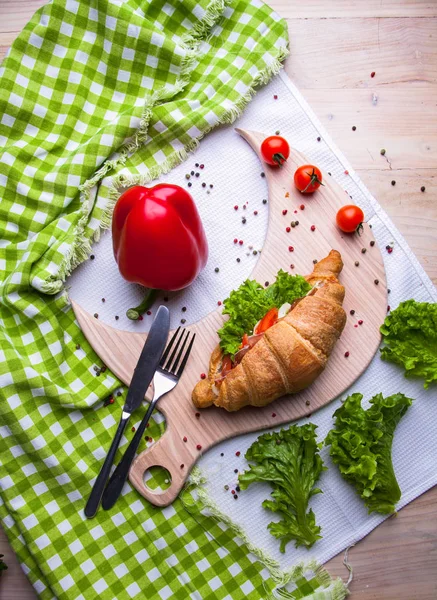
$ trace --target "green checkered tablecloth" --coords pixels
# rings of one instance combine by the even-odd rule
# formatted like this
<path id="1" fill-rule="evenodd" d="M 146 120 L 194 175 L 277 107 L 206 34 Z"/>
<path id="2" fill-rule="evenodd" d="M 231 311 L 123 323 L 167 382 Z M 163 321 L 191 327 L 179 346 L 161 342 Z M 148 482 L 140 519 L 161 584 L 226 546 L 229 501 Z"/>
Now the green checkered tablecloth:
<path id="1" fill-rule="evenodd" d="M 257 85 L 267 82 L 287 53 L 287 30 L 285 22 L 258 0 L 55 0 L 37 12 L 13 44 L 0 70 L 0 516 L 10 541 L 40 598 L 81 600 L 98 598 L 123 600 L 143 595 L 152 600 L 179 599 L 253 599 L 277 597 L 287 580 L 291 598 L 344 598 L 345 588 L 314 564 L 294 569 L 289 574 L 280 573 L 271 560 L 259 559 L 230 523 L 215 520 L 192 490 L 164 510 L 148 505 L 129 484 L 112 512 L 101 511 L 89 522 L 82 510 L 113 436 L 125 393 L 112 373 L 94 369 L 102 366 L 78 327 L 63 287 L 68 272 L 88 257 L 101 229 L 109 226 L 114 197 L 109 186 L 98 184 L 124 167 L 133 172 L 139 164 L 146 164 L 151 179 L 180 162 L 207 132 L 217 124 L 232 121 L 246 105 Z M 157 414 L 148 432 L 154 440 L 162 434 L 163 421 Z M 153 485 L 164 484 L 159 473 L 149 483 Z M 103 400 L 113 393 L 115 402 L 106 406 Z"/>

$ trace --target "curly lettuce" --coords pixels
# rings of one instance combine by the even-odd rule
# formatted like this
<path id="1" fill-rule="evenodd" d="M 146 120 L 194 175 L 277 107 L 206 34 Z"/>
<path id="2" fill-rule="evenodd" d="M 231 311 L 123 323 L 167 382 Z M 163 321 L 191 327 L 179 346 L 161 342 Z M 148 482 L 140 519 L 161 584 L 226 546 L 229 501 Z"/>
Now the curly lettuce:
<path id="1" fill-rule="evenodd" d="M 250 334 L 258 321 L 273 307 L 279 308 L 285 303 L 292 303 L 297 299 L 305 296 L 311 288 L 310 284 L 300 275 L 293 276 L 280 269 L 274 283 L 266 288 L 254 280 L 246 280 L 238 289 L 231 292 L 229 297 L 223 301 L 224 307 L 223 314 L 229 315 L 229 319 L 218 332 L 223 353 L 233 355 L 238 351 L 242 337 L 245 333 Z"/>
<path id="2" fill-rule="evenodd" d="M 310 548 L 320 537 L 320 526 L 316 526 L 315 515 L 312 509 L 307 512 L 309 499 L 322 491 L 314 486 L 325 467 L 319 453 L 320 448 L 316 440 L 316 425 L 310 423 L 302 426 L 295 425 L 277 432 L 263 434 L 253 443 L 244 456 L 250 462 L 256 463 L 239 476 L 240 489 L 246 489 L 251 483 L 265 481 L 273 487 L 272 500 L 265 500 L 262 505 L 267 509 L 280 514 L 282 518 L 279 522 L 271 522 L 268 526 L 270 533 L 280 541 L 280 551 L 285 552 L 286 545 L 293 539 L 296 547 L 303 546 Z"/>
<path id="3" fill-rule="evenodd" d="M 402 303 L 388 315 L 380 329 L 384 337 L 385 346 L 381 350 L 381 358 L 404 367 L 406 377 L 419 377 L 424 379 L 424 387 L 426 388 L 432 383 L 437 381 L 437 303 L 417 302 L 413 300 L 409 300 Z"/>
<path id="4" fill-rule="evenodd" d="M 338 467 L 343 478 L 354 486 L 370 512 L 377 512 L 388 515 L 395 511 L 395 506 L 401 496 L 401 491 L 397 482 L 392 462 L 392 447 L 394 432 L 398 423 L 411 404 L 413 400 L 400 393 L 385 398 L 380 394 L 375 395 L 370 401 L 371 406 L 366 410 L 361 407 L 362 394 L 354 393 L 348 397 L 339 409 L 334 412 L 335 425 L 326 438 L 324 443 L 330 446 L 330 455 L 332 460 Z"/>

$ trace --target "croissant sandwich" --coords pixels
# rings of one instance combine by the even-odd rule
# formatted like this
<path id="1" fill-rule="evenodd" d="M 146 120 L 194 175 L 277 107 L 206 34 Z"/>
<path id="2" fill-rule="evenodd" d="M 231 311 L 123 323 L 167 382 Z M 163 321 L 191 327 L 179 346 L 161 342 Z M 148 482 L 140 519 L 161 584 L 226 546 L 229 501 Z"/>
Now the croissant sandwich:
<path id="1" fill-rule="evenodd" d="M 264 406 L 284 395 L 301 391 L 311 385 L 324 369 L 334 346 L 345 326 L 346 316 L 342 306 L 345 290 L 337 278 L 344 266 L 339 251 L 331 250 L 328 256 L 316 264 L 312 273 L 304 278 L 299 276 L 304 288 L 304 295 L 290 303 L 271 308 L 254 327 L 253 333 L 249 331 L 242 336 L 241 343 L 233 355 L 226 352 L 226 345 L 223 341 L 214 349 L 210 361 L 208 376 L 197 384 L 192 393 L 192 399 L 195 406 L 199 408 L 215 405 L 234 412 L 247 405 Z M 257 284 L 261 293 L 267 295 L 269 288 L 262 290 L 258 283 L 248 281 L 244 285 Z M 272 289 L 270 295 L 280 297 L 279 290 Z M 290 275 L 280 270 L 281 275 L 292 280 Z M 235 329 L 235 324 L 229 323 L 229 330 Z"/>

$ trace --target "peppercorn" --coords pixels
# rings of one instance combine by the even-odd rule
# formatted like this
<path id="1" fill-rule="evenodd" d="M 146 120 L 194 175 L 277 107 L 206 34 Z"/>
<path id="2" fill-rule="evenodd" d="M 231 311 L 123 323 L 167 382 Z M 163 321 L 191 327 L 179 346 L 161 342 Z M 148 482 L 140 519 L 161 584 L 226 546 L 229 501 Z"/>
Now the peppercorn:
<path id="1" fill-rule="evenodd" d="M 94 318 L 98 319 L 99 316 L 98 313 L 94 313 Z"/>
<path id="2" fill-rule="evenodd" d="M 201 450 L 202 448 L 203 447 L 199 444 L 197 444 L 196 448 L 198 449 L 196 450 Z"/>
<path id="3" fill-rule="evenodd" d="M 244 216 L 242 219 L 242 224 L 246 224 L 246 219 Z"/>
<path id="4" fill-rule="evenodd" d="M 237 457 L 240 456 L 241 453 L 242 452 L 238 451 L 235 453 Z"/>
<path id="5" fill-rule="evenodd" d="M 349 357 L 349 353 L 347 350 L 344 354 L 344 355 L 347 359 Z"/>
<path id="6" fill-rule="evenodd" d="M 267 202 L 267 199 L 263 199 L 262 202 L 264 204 L 268 203 Z"/>
<path id="7" fill-rule="evenodd" d="M 374 282 L 375 285 L 378 285 L 379 284 L 379 280 L 377 279 L 375 279 Z"/>
<path id="8" fill-rule="evenodd" d="M 76 344 L 76 350 L 79 350 L 81 348 L 79 344 Z"/>
<path id="9" fill-rule="evenodd" d="M 200 379 L 205 379 L 206 378 L 206 374 L 205 373 L 201 373 L 200 377 L 202 378 Z"/>
<path id="10" fill-rule="evenodd" d="M 295 265 L 294 264 L 290 264 L 290 269 L 294 269 L 295 267 Z"/>
<path id="11" fill-rule="evenodd" d="M 380 152 L 380 153 L 383 157 L 386 153 L 386 150 L 385 149 L 381 149 Z"/>
<path id="12" fill-rule="evenodd" d="M 191 187 L 192 185 L 192 183 L 190 182 L 188 182 L 188 187 Z"/>
<path id="13" fill-rule="evenodd" d="M 236 501 L 238 499 L 238 495 L 236 494 L 234 494 L 233 497 Z"/>
<path id="14" fill-rule="evenodd" d="M 91 260 L 94 260 L 95 259 L 95 255 L 91 254 L 90 257 Z"/>
<path id="15" fill-rule="evenodd" d="M 256 251 L 258 250 L 253 250 L 253 255 L 255 255 L 256 256 L 258 252 Z"/>
<path id="16" fill-rule="evenodd" d="M 181 464 L 180 467 L 182 470 L 184 468 L 184 464 Z"/>
<path id="17" fill-rule="evenodd" d="M 317 264 L 318 260 L 317 262 L 317 259 L 313 259 L 313 264 Z"/>
<path id="18" fill-rule="evenodd" d="M 425 188 L 426 190 L 425 186 L 422 186 L 421 188 L 421 192 L 425 192 Z"/>
<path id="19" fill-rule="evenodd" d="M 227 492 L 229 489 L 229 485 L 225 485 L 224 488 Z"/>
<path id="20" fill-rule="evenodd" d="M 353 315 L 355 314 L 355 310 L 351 309 L 353 310 L 350 310 L 350 314 Z"/>
<path id="21" fill-rule="evenodd" d="M 195 177 L 199 177 L 200 175 L 200 173 L 196 172 L 195 175 Z"/>
<path id="22" fill-rule="evenodd" d="M 391 183 L 392 186 L 395 186 L 396 185 L 396 181 L 394 180 L 392 180 Z"/>
<path id="23" fill-rule="evenodd" d="M 238 469 L 234 469 L 234 473 L 238 473 Z"/>
<path id="24" fill-rule="evenodd" d="M 298 226 L 299 225 L 299 221 L 295 221 L 295 226 Z"/>
<path id="25" fill-rule="evenodd" d="M 278 129 L 275 133 L 275 135 L 280 135 L 280 131 Z"/>
<path id="26" fill-rule="evenodd" d="M 210 184 L 209 188 L 210 186 L 211 190 L 213 188 L 213 184 Z"/>
<path id="27" fill-rule="evenodd" d="M 294 251 L 294 247 L 293 246 L 289 246 L 288 250 L 290 251 L 288 252 L 293 252 Z"/>
<path id="28" fill-rule="evenodd" d="M 199 419 L 200 418 L 200 414 L 201 413 L 197 412 L 195 413 L 195 417 Z"/>
<path id="29" fill-rule="evenodd" d="M 352 126 L 352 131 L 356 131 L 356 126 Z"/>
<path id="30" fill-rule="evenodd" d="M 223 451 L 220 455 L 222 458 L 224 455 Z"/>
<path id="31" fill-rule="evenodd" d="M 117 315 L 115 315 L 115 320 L 119 320 L 119 316 Z"/>
<path id="32" fill-rule="evenodd" d="M 186 306 L 183 306 L 181 310 L 183 311 L 181 312 L 186 312 L 187 308 Z"/>
<path id="33" fill-rule="evenodd" d="M 305 403 L 308 407 L 310 405 L 310 401 L 308 400 L 307 399 Z"/>
<path id="34" fill-rule="evenodd" d="M 204 169 L 204 164 L 200 164 L 200 169 Z"/>
<path id="35" fill-rule="evenodd" d="M 263 179 L 265 177 L 265 173 L 264 172 L 260 172 L 262 173 L 260 174 Z"/>
<path id="36" fill-rule="evenodd" d="M 276 417 L 276 413 L 273 412 L 271 416 L 273 417 L 271 418 L 275 418 Z"/>
<path id="37" fill-rule="evenodd" d="M 186 179 L 189 180 L 191 176 L 189 176 L 191 175 L 187 173 L 185 176 Z"/>
<path id="38" fill-rule="evenodd" d="M 258 215 L 258 211 L 255 210 L 253 214 L 256 216 Z"/>
<path id="39" fill-rule="evenodd" d="M 241 260 L 242 259 L 238 258 L 235 260 L 239 263 Z"/>
<path id="40" fill-rule="evenodd" d="M 376 73 L 375 72 L 371 72 L 371 78 L 374 78 Z"/>
<path id="41" fill-rule="evenodd" d="M 355 263 L 354 263 L 357 268 L 359 265 L 359 261 L 355 261 Z"/>
<path id="42" fill-rule="evenodd" d="M 180 324 L 185 324 L 186 323 L 186 319 L 184 318 L 183 319 L 182 318 L 180 322 L 182 323 Z"/>
<path id="43" fill-rule="evenodd" d="M 195 167 L 198 168 L 199 167 L 199 163 L 195 163 Z"/>
<path id="44" fill-rule="evenodd" d="M 219 268 L 217 267 L 213 270 L 217 273 L 219 272 Z"/>
<path id="45" fill-rule="evenodd" d="M 285 210 L 282 210 L 282 214 L 285 216 L 287 214 L 288 210 L 287 209 L 283 209 Z"/>
<path id="46" fill-rule="evenodd" d="M 206 183 L 204 181 L 202 184 L 203 189 L 204 188 L 206 187 Z"/>
<path id="47" fill-rule="evenodd" d="M 235 489 L 237 491 L 235 492 L 240 492 L 240 487 L 237 485 Z"/>
<path id="48" fill-rule="evenodd" d="M 365 254 L 366 252 L 366 248 L 362 248 L 361 251 L 362 254 Z"/>
<path id="49" fill-rule="evenodd" d="M 291 228 L 290 227 L 286 227 L 286 231 L 287 233 L 291 231 Z"/>
<path id="50" fill-rule="evenodd" d="M 313 224 L 310 229 L 312 229 L 310 230 L 314 232 L 316 229 L 316 228 Z"/>
<path id="51" fill-rule="evenodd" d="M 373 240 L 370 241 L 370 245 L 372 248 L 375 244 L 375 241 Z"/>
<path id="52" fill-rule="evenodd" d="M 187 438 L 185 435 L 183 438 L 183 442 L 187 443 L 185 442 L 187 442 Z"/>
<path id="53" fill-rule="evenodd" d="M 317 137 L 317 141 L 320 142 L 321 140 L 321 138 L 319 137 Z"/>

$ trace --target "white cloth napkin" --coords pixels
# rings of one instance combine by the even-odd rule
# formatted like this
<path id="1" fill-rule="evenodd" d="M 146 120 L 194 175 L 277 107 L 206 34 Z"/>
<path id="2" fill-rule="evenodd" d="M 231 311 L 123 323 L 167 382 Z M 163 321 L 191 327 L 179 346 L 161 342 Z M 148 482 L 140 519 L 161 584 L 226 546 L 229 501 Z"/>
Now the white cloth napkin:
<path id="1" fill-rule="evenodd" d="M 401 301 L 411 298 L 421 301 L 437 302 L 437 292 L 397 229 L 365 187 L 328 135 L 289 78 L 283 72 L 256 96 L 237 123 L 212 132 L 201 144 L 197 152 L 187 161 L 161 179 L 186 186 L 185 173 L 200 172 L 200 177 L 190 177 L 193 184 L 190 190 L 195 199 L 205 227 L 210 247 L 210 255 L 207 267 L 195 283 L 185 291 L 168 295 L 173 328 L 184 318 L 188 325 L 206 315 L 250 274 L 257 260 L 252 251 L 262 248 L 268 220 L 268 205 L 261 201 L 268 196 L 266 182 L 260 175 L 262 166 L 249 146 L 234 131 L 235 126 L 273 134 L 278 130 L 300 151 L 331 174 L 364 210 L 367 221 L 372 224 L 375 237 L 382 248 L 393 241 L 395 250 L 390 254 L 383 251 L 390 295 L 389 304 L 393 310 Z M 236 500 L 224 488 L 225 483 L 232 489 L 238 483 L 233 469 L 245 470 L 244 453 L 260 433 L 252 433 L 222 443 L 206 453 L 198 463 L 207 476 L 207 491 L 222 511 L 245 529 L 251 542 L 278 560 L 284 568 L 302 559 L 315 558 L 322 563 L 364 536 L 385 519 L 382 515 L 368 515 L 363 503 L 352 488 L 342 480 L 336 467 L 330 462 L 327 449 L 321 451 L 329 470 L 323 473 L 318 484 L 324 492 L 310 500 L 323 536 L 310 551 L 296 548 L 290 543 L 285 554 L 279 553 L 279 544 L 265 528 L 276 517 L 262 508 L 261 503 L 271 492 L 269 485 L 254 484 Z M 437 394 L 435 386 L 425 391 L 420 381 L 405 380 L 401 368 L 382 362 L 378 353 L 365 372 L 347 392 L 362 392 L 366 402 L 378 392 L 388 395 L 401 391 L 415 400 L 396 430 L 393 448 L 393 462 L 402 494 L 398 509 L 437 483 Z M 70 296 L 91 313 L 98 312 L 101 320 L 121 329 L 146 332 L 153 316 L 146 316 L 142 322 L 131 322 L 124 315 L 126 309 L 137 304 L 141 298 L 140 287 L 126 284 L 119 274 L 112 253 L 111 235 L 107 232 L 95 247 L 95 259 L 80 266 L 69 279 Z M 303 421 L 317 423 L 319 440 L 323 440 L 332 425 L 332 415 L 340 403 L 339 398 Z M 242 247 L 233 243 L 234 237 L 245 241 Z M 204 169 L 196 168 L 195 163 L 204 164 Z"/>

